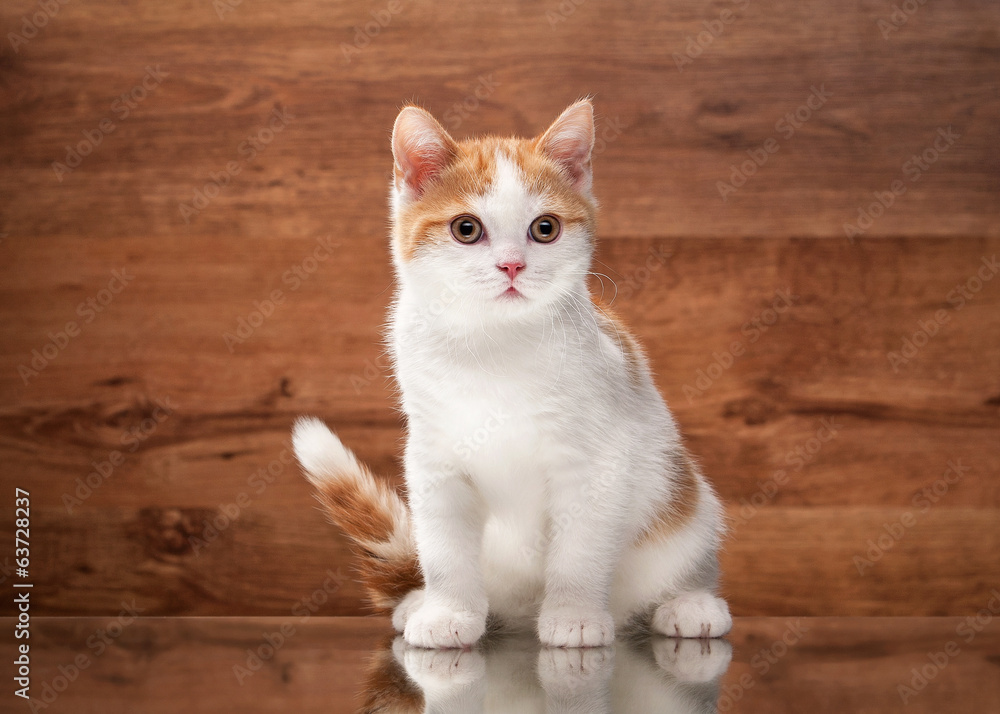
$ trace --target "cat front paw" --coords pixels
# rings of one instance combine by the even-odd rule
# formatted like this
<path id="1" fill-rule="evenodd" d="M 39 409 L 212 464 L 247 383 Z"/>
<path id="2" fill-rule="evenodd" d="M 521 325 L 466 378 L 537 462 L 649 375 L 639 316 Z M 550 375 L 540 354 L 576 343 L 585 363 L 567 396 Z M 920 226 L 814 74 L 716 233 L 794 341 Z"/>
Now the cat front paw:
<path id="1" fill-rule="evenodd" d="M 549 647 L 602 647 L 610 645 L 614 642 L 615 630 L 613 619 L 609 613 L 601 610 L 576 607 L 560 607 L 549 609 L 543 609 L 538 619 L 538 632 L 541 643 Z"/>
<path id="2" fill-rule="evenodd" d="M 652 625 L 654 630 L 669 637 L 686 638 L 706 638 L 721 637 L 728 633 L 732 626 L 732 619 L 725 601 L 704 591 L 683 594 L 665 602 L 658 607 L 653 616 Z"/>
<path id="3" fill-rule="evenodd" d="M 465 610 L 454 610 L 445 606 L 425 602 L 408 614 L 404 629 L 404 637 L 407 643 L 414 647 L 433 649 L 470 648 L 485 632 L 486 614 Z"/>

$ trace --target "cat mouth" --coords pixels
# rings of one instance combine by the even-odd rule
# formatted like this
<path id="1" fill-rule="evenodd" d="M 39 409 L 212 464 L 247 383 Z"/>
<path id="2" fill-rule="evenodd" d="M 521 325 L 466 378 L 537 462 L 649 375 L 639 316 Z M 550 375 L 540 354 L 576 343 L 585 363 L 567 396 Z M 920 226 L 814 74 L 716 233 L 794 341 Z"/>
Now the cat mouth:
<path id="1" fill-rule="evenodd" d="M 510 285 L 505 291 L 498 296 L 498 299 L 520 299 L 525 297 L 519 290 L 512 285 Z"/>

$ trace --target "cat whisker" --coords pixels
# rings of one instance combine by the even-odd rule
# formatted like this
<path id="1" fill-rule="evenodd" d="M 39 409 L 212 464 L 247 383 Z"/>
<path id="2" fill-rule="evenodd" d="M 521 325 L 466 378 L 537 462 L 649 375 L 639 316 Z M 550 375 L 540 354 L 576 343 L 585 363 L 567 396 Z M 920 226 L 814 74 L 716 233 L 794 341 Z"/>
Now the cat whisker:
<path id="1" fill-rule="evenodd" d="M 611 272 L 619 273 L 610 266 L 597 258 L 594 258 L 593 261 L 594 263 L 598 263 L 606 268 Z M 624 277 L 622 276 L 619 274 L 620 277 Z"/>
<path id="2" fill-rule="evenodd" d="M 620 332 L 615 321 L 597 304 L 591 301 L 589 305 L 584 303 L 579 297 L 571 293 L 567 293 L 571 300 L 573 300 L 581 315 L 585 317 L 589 317 L 598 331 L 601 329 L 596 317 L 590 308 L 595 308 L 603 314 L 614 328 L 619 345 L 619 349 L 624 353 L 624 347 Z M 608 355 L 602 350 L 606 365 L 609 375 L 611 372 L 611 365 L 608 359 Z"/>
<path id="3" fill-rule="evenodd" d="M 469 334 L 466 332 L 465 339 L 465 345 L 468 352 L 472 355 L 483 372 L 493 377 L 497 377 L 500 376 L 487 369 L 480 358 L 478 353 L 469 342 Z"/>
<path id="4" fill-rule="evenodd" d="M 601 298 L 603 301 L 605 287 L 603 278 L 607 278 L 615 288 L 615 294 L 607 304 L 612 305 L 617 297 L 618 290 L 617 283 L 609 276 L 603 273 L 593 271 L 589 271 L 589 274 L 598 278 L 601 282 L 602 290 Z"/>
<path id="5" fill-rule="evenodd" d="M 479 313 L 480 325 L 483 332 L 492 343 L 500 350 L 500 345 L 492 335 L 490 330 L 487 330 L 485 325 L 484 318 L 482 311 L 478 311 Z M 491 347 L 487 343 L 487 353 L 494 366 L 498 364 Z"/>

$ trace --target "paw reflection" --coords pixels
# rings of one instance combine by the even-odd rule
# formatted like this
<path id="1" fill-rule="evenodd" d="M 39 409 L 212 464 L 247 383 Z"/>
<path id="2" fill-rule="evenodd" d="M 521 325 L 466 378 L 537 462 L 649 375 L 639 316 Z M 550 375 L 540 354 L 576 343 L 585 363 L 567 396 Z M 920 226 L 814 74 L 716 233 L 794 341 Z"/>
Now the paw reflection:
<path id="1" fill-rule="evenodd" d="M 672 675 L 680 682 L 699 683 L 707 683 L 720 678 L 727 671 L 732 655 L 732 646 L 726 640 L 701 640 L 665 638 L 656 638 L 651 642 L 655 661 L 663 671 Z"/>
<path id="2" fill-rule="evenodd" d="M 402 637 L 397 637 L 393 643 L 393 651 L 397 661 L 401 662 L 408 676 L 424 690 L 433 689 L 461 688 L 473 684 L 482 678 L 485 673 L 485 659 L 479 651 L 453 649 L 441 650 L 427 649 L 408 645 Z"/>
<path id="3" fill-rule="evenodd" d="M 575 709 L 566 709 L 574 698 L 581 697 L 591 702 L 606 696 L 614 669 L 614 646 L 596 648 L 541 648 L 538 653 L 537 668 L 540 684 L 550 703 L 559 702 L 565 704 L 564 708 L 555 711 L 575 711 Z"/>
<path id="4" fill-rule="evenodd" d="M 441 714 L 468 714 L 492 712 L 544 712 L 566 714 L 593 714 L 671 712 L 678 714 L 705 714 L 715 712 L 720 680 L 728 668 L 733 647 L 724 640 L 683 640 L 658 636 L 638 642 L 620 640 L 605 648 L 569 649 L 540 647 L 533 637 L 486 638 L 473 650 L 429 650 L 411 647 L 400 636 L 373 655 L 366 683 L 362 712 L 433 712 Z"/>

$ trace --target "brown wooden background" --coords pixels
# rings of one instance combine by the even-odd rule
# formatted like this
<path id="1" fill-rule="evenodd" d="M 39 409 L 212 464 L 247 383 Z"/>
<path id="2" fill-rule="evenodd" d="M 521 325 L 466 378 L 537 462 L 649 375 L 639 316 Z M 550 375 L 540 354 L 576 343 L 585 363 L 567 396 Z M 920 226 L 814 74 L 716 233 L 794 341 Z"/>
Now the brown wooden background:
<path id="1" fill-rule="evenodd" d="M 11 578 L 14 486 L 30 489 L 34 614 L 115 614 L 132 598 L 145 614 L 284 614 L 310 597 L 324 615 L 360 613 L 359 588 L 348 579 L 317 599 L 328 569 L 350 575 L 343 542 L 317 511 L 297 468 L 280 464 L 294 416 L 318 413 L 376 469 L 396 475 L 401 426 L 380 357 L 379 330 L 392 289 L 385 234 L 390 124 L 403 101 L 415 99 L 442 117 L 458 136 L 487 132 L 535 134 L 577 97 L 593 94 L 606 140 L 595 162 L 603 244 L 598 267 L 620 285 L 616 305 L 642 337 L 679 422 L 733 515 L 782 467 L 788 479 L 730 538 L 724 559 L 726 593 L 737 615 L 963 615 L 984 606 L 1000 572 L 1000 282 L 990 281 L 959 310 L 947 295 L 1000 249 L 1000 5 L 990 0 L 933 0 L 885 38 L 877 23 L 891 15 L 892 2 L 552 2 L 544 3 L 314 2 L 67 2 L 42 25 L 34 0 L 7 0 L 0 12 L 0 295 L 0 442 L 3 574 Z M 17 370 L 58 331 L 123 268 L 136 278 L 26 385 Z M 842 227 L 898 178 L 908 190 L 852 245 Z M 852 559 L 909 510 L 917 523 L 862 577 Z M 724 203 L 715 184 L 773 136 L 780 149 Z M 116 448 L 126 460 L 71 514 L 62 499 Z M 904 177 L 903 164 L 949 127 L 961 137 L 914 183 Z M 116 128 L 61 182 L 51 166 L 106 119 Z M 286 300 L 231 353 L 222 337 L 279 288 Z M 950 318 L 898 373 L 887 358 L 940 309 Z M 178 207 L 235 160 L 242 168 L 207 206 L 186 223 Z M 736 18 L 681 72 L 672 58 L 726 9 Z M 970 470 L 925 514 L 911 502 L 957 459 Z M 689 400 L 684 391 L 735 340 L 747 350 L 701 394 Z M 282 278 L 326 236 L 339 247 L 296 289 Z M 740 330 L 787 288 L 793 305 L 754 343 Z M 789 139 L 774 124 L 805 102 L 814 86 L 831 96 Z M 278 108 L 291 118 L 251 161 L 239 148 Z M 168 74 L 124 119 L 114 100 L 140 83 L 149 66 Z M 131 453 L 121 440 L 153 414 L 158 398 L 177 406 Z M 808 446 L 824 418 L 840 429 L 797 471 L 788 454 Z M 392 18 L 360 52 L 343 53 L 373 13 Z M 205 525 L 239 502 L 239 515 L 210 543 Z M 9 33 L 23 35 L 26 16 L 37 32 L 15 51 Z"/>

